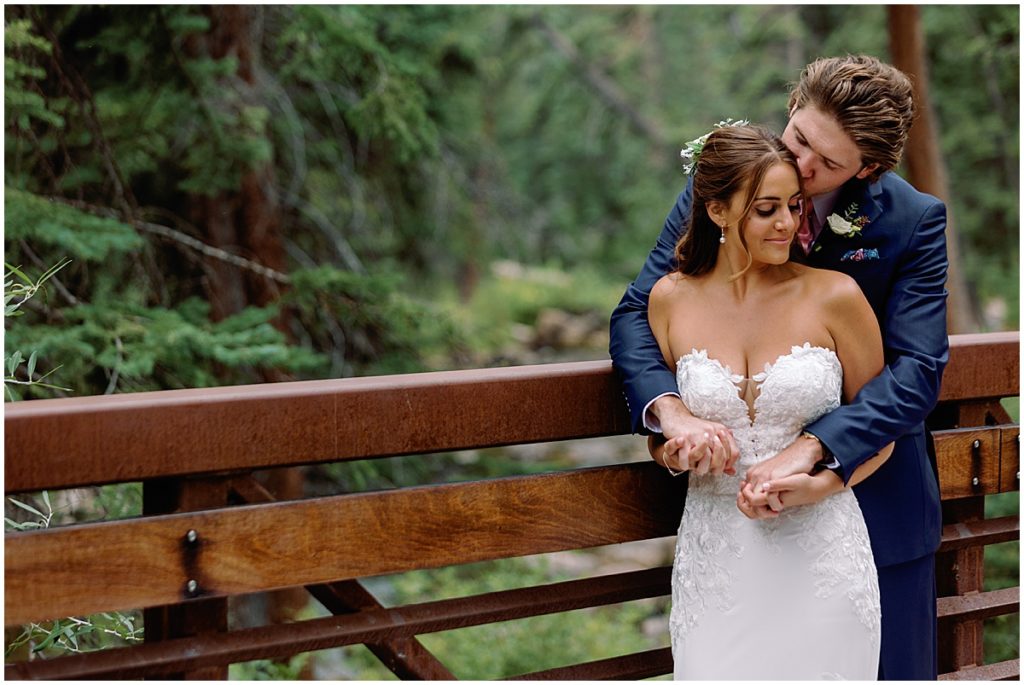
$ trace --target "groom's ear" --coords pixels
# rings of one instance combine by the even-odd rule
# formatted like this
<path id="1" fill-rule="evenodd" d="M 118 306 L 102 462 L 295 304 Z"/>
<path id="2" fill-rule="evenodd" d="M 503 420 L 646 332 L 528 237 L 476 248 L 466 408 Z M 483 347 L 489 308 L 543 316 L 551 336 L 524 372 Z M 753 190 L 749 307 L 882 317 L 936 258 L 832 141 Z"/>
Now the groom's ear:
<path id="1" fill-rule="evenodd" d="M 855 176 L 858 180 L 862 180 L 866 178 L 875 172 L 879 168 L 879 164 L 873 162 L 872 164 L 864 166 Z"/>

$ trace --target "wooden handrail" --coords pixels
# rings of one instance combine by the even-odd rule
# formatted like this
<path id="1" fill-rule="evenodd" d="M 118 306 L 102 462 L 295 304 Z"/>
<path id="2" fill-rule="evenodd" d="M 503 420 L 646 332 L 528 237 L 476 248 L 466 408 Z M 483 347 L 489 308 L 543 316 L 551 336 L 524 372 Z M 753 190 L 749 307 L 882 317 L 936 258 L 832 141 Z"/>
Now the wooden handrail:
<path id="1" fill-rule="evenodd" d="M 526 476 L 277 502 L 251 476 L 261 468 L 628 433 L 628 418 L 609 361 L 26 402 L 5 407 L 7 493 L 143 479 L 148 499 L 144 517 L 6 535 L 5 541 L 5 624 L 113 610 L 146 608 L 147 618 L 170 607 L 183 625 L 202 615 L 203 634 L 147 632 L 146 645 L 5 667 L 7 678 L 182 676 L 226 677 L 227 664 L 361 642 L 410 657 L 410 678 L 449 672 L 414 639 L 420 634 L 668 594 L 670 568 L 665 567 L 401 607 L 383 607 L 356 579 L 404 571 L 670 536 L 679 522 L 685 479 L 673 479 L 650 461 Z M 1020 538 L 1018 518 L 984 519 L 984 495 L 1019 490 L 1019 429 L 997 405 L 1000 398 L 1019 395 L 1019 333 L 953 336 L 939 409 L 930 419 L 946 523 L 936 571 L 946 581 L 939 603 L 941 645 L 956 645 L 956 659 L 944 659 L 945 679 L 1020 674 L 1017 660 L 981 668 L 980 633 L 984 618 L 1019 611 L 1019 588 L 981 592 L 981 546 Z M 335 616 L 290 624 L 227 631 L 225 598 L 303 584 Z M 521 678 L 639 678 L 669 673 L 672 654 L 663 649 L 526 674 Z M 225 507 L 229 492 L 251 504 Z M 180 488 L 187 496 L 176 503 L 164 495 Z"/>
<path id="2" fill-rule="evenodd" d="M 10 493 L 314 463 L 621 434 L 629 433 L 629 420 L 619 385 L 609 360 L 360 378 L 153 392 L 24 402 L 5 406 L 5 491 Z M 941 401 L 1016 396 L 1019 391 L 1019 332 L 950 336 L 950 360 L 943 379 Z M 437 421 L 438 415 L 458 407 L 458 420 Z"/>

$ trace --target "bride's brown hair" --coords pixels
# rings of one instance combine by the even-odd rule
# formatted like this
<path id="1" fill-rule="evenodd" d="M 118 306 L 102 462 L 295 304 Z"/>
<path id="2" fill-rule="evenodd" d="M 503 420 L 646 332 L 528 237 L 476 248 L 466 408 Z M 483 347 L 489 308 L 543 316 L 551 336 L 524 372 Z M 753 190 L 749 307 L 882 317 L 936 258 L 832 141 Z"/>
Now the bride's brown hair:
<path id="1" fill-rule="evenodd" d="M 700 275 L 711 271 L 716 264 L 722 232 L 710 217 L 707 208 L 707 204 L 716 200 L 727 204 L 746 185 L 746 197 L 740 226 L 731 234 L 746 248 L 741 229 L 751 208 L 756 193 L 769 169 L 779 163 L 789 164 L 795 171 L 802 195 L 803 190 L 796 158 L 777 135 L 765 127 L 754 125 L 726 126 L 714 130 L 707 139 L 698 157 L 693 174 L 693 190 L 691 218 L 686 231 L 677 243 L 675 251 L 677 271 L 685 275 Z M 736 277 L 749 269 L 751 258 L 748 251 L 748 265 Z"/>

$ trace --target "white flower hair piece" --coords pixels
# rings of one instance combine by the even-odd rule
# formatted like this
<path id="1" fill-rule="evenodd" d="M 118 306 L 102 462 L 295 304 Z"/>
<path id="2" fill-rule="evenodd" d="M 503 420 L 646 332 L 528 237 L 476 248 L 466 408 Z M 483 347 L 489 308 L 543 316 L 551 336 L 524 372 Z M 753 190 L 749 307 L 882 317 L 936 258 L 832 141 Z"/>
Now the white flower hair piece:
<path id="1" fill-rule="evenodd" d="M 745 126 L 749 124 L 749 121 L 744 119 L 733 121 L 730 117 L 725 120 L 718 122 L 711 131 L 697 138 L 686 143 L 680 152 L 680 156 L 684 165 L 683 169 L 686 174 L 692 176 L 696 168 L 699 156 L 708 138 L 715 129 L 723 128 L 729 126 Z"/>

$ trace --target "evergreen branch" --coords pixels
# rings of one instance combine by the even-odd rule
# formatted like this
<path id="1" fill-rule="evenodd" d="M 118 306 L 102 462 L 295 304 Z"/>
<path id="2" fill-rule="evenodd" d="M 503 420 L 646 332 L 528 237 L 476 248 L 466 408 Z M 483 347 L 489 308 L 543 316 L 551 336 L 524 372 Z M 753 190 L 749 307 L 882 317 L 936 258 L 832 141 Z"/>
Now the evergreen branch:
<path id="1" fill-rule="evenodd" d="M 116 219 L 132 226 L 138 230 L 161 236 L 187 246 L 208 257 L 222 261 L 282 284 L 288 284 L 292 281 L 288 275 L 248 259 L 209 245 L 178 230 L 162 225 L 146 221 L 125 217 L 114 209 L 101 207 L 60 197 L 48 197 L 51 201 L 63 204 L 99 216 Z"/>

